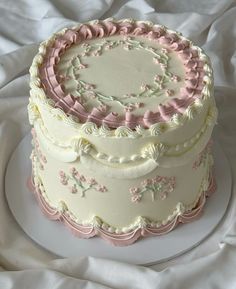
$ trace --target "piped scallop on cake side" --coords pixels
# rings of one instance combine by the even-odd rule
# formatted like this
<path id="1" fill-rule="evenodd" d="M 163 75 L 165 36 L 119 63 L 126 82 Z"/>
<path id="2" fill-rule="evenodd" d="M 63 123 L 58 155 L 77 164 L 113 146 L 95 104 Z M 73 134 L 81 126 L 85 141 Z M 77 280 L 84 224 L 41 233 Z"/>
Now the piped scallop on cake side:
<path id="1" fill-rule="evenodd" d="M 213 77 L 210 60 L 202 50 L 180 34 L 163 26 L 146 21 L 105 19 L 92 21 L 70 28 L 63 29 L 41 44 L 30 69 L 30 98 L 28 108 L 30 122 L 32 126 L 32 180 L 36 197 L 45 214 L 53 220 L 60 220 L 72 230 L 78 237 L 87 238 L 98 236 L 117 246 L 130 245 L 140 238 L 148 236 L 157 236 L 168 233 L 180 223 L 191 222 L 201 215 L 206 199 L 215 189 L 216 184 L 214 179 L 211 134 L 217 118 L 217 111 L 213 94 Z"/>

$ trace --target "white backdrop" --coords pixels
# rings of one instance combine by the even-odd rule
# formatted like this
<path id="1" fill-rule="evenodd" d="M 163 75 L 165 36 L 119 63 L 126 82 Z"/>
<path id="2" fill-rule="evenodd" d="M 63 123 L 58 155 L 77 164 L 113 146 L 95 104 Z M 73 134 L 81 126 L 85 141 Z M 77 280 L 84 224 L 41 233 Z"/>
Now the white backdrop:
<path id="1" fill-rule="evenodd" d="M 233 188 L 233 198 L 227 215 L 224 221 L 210 237 L 199 246 L 188 253 L 169 262 L 145 268 L 112 261 L 88 257 L 81 259 L 59 259 L 38 246 L 26 236 L 16 223 L 8 209 L 4 195 L 4 174 L 9 157 L 17 144 L 30 128 L 28 122 L 26 109 L 29 93 L 29 79 L 28 70 L 39 43 L 61 28 L 73 24 L 98 18 L 104 19 L 108 17 L 144 19 L 163 24 L 170 28 L 178 30 L 204 48 L 212 60 L 215 77 L 215 87 L 217 104 L 219 109 L 219 117 L 216 134 L 230 161 L 234 180 L 236 179 L 236 47 L 236 5 L 235 0 L 139 0 L 67 0 L 27 0 L 0 0 L 0 289 L 17 288 L 53 288 L 57 289 L 66 288 L 138 288 L 198 288 L 236 288 L 236 219 L 235 188 Z"/>

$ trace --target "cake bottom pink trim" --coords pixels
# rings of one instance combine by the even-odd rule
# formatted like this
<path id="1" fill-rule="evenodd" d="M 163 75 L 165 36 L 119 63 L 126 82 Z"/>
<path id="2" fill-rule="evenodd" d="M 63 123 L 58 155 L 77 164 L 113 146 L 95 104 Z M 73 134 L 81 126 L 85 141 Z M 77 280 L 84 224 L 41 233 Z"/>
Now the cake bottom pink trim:
<path id="1" fill-rule="evenodd" d="M 162 235 L 168 233 L 176 227 L 180 223 L 187 223 L 195 220 L 200 217 L 207 198 L 209 196 L 216 190 L 216 185 L 214 177 L 210 174 L 210 180 L 208 188 L 206 191 L 203 191 L 196 205 L 193 209 L 175 217 L 170 221 L 167 224 L 159 226 L 158 228 L 147 225 L 141 228 L 136 228 L 132 231 L 125 233 L 113 233 L 103 228 L 91 225 L 84 225 L 76 223 L 70 216 L 67 211 L 61 212 L 57 209 L 50 206 L 47 202 L 43 196 L 41 191 L 39 187 L 34 185 L 30 178 L 28 181 L 28 188 L 33 191 L 42 210 L 46 216 L 52 220 L 59 220 L 65 224 L 72 232 L 72 233 L 81 238 L 90 238 L 96 236 L 100 237 L 112 244 L 116 246 L 125 246 L 129 245 L 133 243 L 142 237 L 155 236 Z"/>

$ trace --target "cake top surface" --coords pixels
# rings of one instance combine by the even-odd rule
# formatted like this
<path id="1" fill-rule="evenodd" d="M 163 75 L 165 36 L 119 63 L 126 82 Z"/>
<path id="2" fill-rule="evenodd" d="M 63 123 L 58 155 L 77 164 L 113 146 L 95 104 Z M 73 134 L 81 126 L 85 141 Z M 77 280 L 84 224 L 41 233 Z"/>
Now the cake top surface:
<path id="1" fill-rule="evenodd" d="M 170 30 L 160 25 L 155 25 L 149 22 L 144 22 L 125 19 L 118 21 L 109 19 L 102 21 L 95 21 L 72 28 L 63 30 L 41 45 L 39 50 L 43 55 L 39 71 L 40 83 L 47 97 L 52 100 L 53 106 L 61 109 L 68 115 L 72 115 L 79 123 L 92 122 L 99 126 L 106 125 L 111 128 L 116 128 L 120 126 L 126 126 L 132 129 L 138 126 L 147 128 L 156 123 L 165 122 L 183 113 L 195 104 L 200 102 L 209 94 L 209 90 L 212 84 L 211 70 L 208 58 L 199 47 L 193 45 L 192 42 L 183 37 L 178 33 Z"/>

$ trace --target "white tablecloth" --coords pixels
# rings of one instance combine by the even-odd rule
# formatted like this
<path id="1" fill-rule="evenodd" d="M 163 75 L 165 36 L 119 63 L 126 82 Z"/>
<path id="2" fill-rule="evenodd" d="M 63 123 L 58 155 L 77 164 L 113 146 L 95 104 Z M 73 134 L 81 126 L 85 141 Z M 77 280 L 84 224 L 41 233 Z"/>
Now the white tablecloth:
<path id="1" fill-rule="evenodd" d="M 230 207 L 225 220 L 209 238 L 190 252 L 169 262 L 164 263 L 147 268 L 106 260 L 89 257 L 68 259 L 58 259 L 50 253 L 41 248 L 28 238 L 17 224 L 9 211 L 4 195 L 4 174 L 9 157 L 17 144 L 30 128 L 28 123 L 26 107 L 29 94 L 29 79 L 28 70 L 39 43 L 61 28 L 79 22 L 108 17 L 145 19 L 160 23 L 182 32 L 185 36 L 189 37 L 204 48 L 211 58 L 214 67 L 216 98 L 219 111 L 218 125 L 216 129 L 217 137 L 222 145 L 230 161 L 234 180 L 236 179 L 236 32 L 236 5 L 235 0 L 131 0 L 93 0 L 33 0 L 0 0 L 0 272 L 0 289 L 17 288 L 61 288 L 172 288 L 236 288 L 236 219 L 235 189 L 233 186 L 233 195 Z"/>

